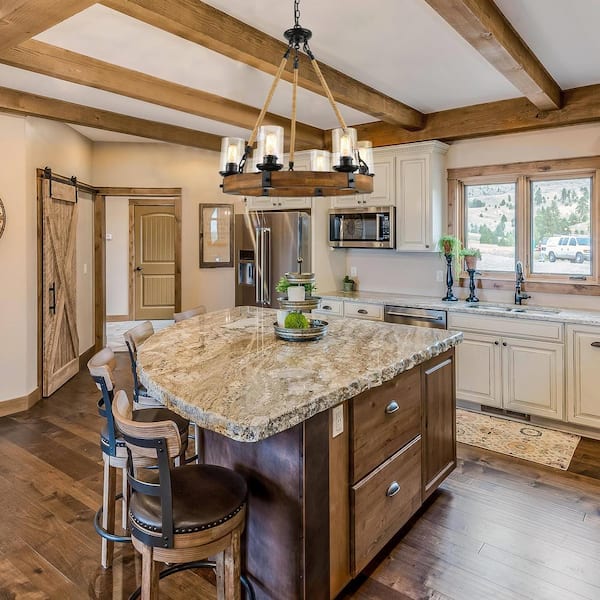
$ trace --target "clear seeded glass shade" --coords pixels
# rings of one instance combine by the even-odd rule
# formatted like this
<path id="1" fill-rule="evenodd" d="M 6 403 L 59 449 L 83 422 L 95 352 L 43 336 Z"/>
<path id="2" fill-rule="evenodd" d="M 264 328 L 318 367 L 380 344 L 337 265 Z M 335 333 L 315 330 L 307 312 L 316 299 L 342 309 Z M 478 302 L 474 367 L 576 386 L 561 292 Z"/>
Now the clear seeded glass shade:
<path id="1" fill-rule="evenodd" d="M 374 174 L 374 160 L 372 142 L 370 141 L 358 141 L 357 146 L 358 152 L 362 161 L 366 163 L 370 174 Z"/>
<path id="2" fill-rule="evenodd" d="M 353 161 L 357 144 L 357 133 L 355 128 L 337 128 L 332 130 L 332 144 L 333 164 L 336 165 L 340 164 L 345 161 Z"/>
<path id="3" fill-rule="evenodd" d="M 245 140 L 241 138 L 227 137 L 222 138 L 220 161 L 220 171 L 226 173 L 237 173 L 239 163 L 244 153 L 245 147 Z"/>
<path id="4" fill-rule="evenodd" d="M 311 150 L 310 155 L 310 171 L 326 172 L 331 170 L 331 155 L 328 151 L 324 150 Z"/>
<path id="5" fill-rule="evenodd" d="M 267 156 L 272 157 L 276 157 L 278 163 L 283 156 L 283 151 L 284 131 L 282 127 L 278 126 L 261 126 L 258 133 L 256 157 L 259 161 Z"/>

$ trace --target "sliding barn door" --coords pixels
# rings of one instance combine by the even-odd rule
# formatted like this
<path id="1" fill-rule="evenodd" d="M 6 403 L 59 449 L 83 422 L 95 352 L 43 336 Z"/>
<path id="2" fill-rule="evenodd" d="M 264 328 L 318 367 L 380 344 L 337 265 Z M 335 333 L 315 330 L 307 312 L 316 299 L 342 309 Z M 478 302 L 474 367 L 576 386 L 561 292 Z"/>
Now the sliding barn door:
<path id="1" fill-rule="evenodd" d="M 135 274 L 135 295 L 134 320 L 157 319 L 173 319 L 175 299 L 175 212 L 173 206 L 152 206 L 134 205 L 134 233 L 135 247 L 134 254 Z"/>
<path id="2" fill-rule="evenodd" d="M 42 257 L 43 281 L 42 289 L 43 331 L 43 396 L 49 396 L 79 371 L 79 346 L 76 315 L 76 242 L 78 208 L 75 186 L 43 179 L 43 253 Z"/>

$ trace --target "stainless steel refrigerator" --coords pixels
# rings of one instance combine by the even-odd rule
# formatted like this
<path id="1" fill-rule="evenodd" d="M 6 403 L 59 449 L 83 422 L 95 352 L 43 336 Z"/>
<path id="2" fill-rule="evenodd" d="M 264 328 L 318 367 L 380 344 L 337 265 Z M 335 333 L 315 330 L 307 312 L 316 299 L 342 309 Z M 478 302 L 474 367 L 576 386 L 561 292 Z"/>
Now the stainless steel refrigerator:
<path id="1" fill-rule="evenodd" d="M 282 295 L 274 290 L 279 278 L 287 272 L 298 270 L 298 257 L 302 258 L 302 272 L 311 272 L 310 214 L 305 211 L 278 211 L 276 212 L 250 212 L 235 217 L 235 265 L 236 287 L 235 300 L 236 306 L 252 305 L 278 308 L 277 297 Z"/>

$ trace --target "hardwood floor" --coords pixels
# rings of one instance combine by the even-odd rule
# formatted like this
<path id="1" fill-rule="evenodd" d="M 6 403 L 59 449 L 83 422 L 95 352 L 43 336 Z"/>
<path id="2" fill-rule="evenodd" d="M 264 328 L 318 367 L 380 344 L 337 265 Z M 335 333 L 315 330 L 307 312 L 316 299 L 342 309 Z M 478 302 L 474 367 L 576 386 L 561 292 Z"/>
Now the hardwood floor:
<path id="1" fill-rule="evenodd" d="M 600 441 L 581 440 L 569 474 L 468 446 L 459 446 L 459 466 L 420 514 L 341 597 L 345 600 L 575 600 L 600 598 Z M 98 436 L 100 421 L 95 404 L 98 394 L 88 374 L 83 371 L 56 393 L 26 412 L 0 419 L 0 599 L 126 599 L 140 581 L 141 565 L 130 546 L 117 544 L 113 568 L 105 571 L 99 566 L 100 542 L 91 521 L 101 501 L 102 473 Z M 161 581 L 161 599 L 216 598 L 213 573 L 186 572 Z M 119 355 L 118 383 L 129 390 L 132 382 L 125 355 Z"/>

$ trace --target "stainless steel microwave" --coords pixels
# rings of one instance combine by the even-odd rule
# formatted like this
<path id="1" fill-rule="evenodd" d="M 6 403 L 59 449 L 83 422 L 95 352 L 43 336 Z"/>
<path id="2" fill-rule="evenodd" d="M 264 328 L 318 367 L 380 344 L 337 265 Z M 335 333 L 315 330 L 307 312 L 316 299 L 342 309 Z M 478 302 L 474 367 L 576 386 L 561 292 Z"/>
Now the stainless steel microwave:
<path id="1" fill-rule="evenodd" d="M 394 248 L 395 237 L 394 218 L 395 207 L 366 207 L 342 209 L 333 209 L 329 211 L 329 245 L 333 247 L 358 248 Z"/>

